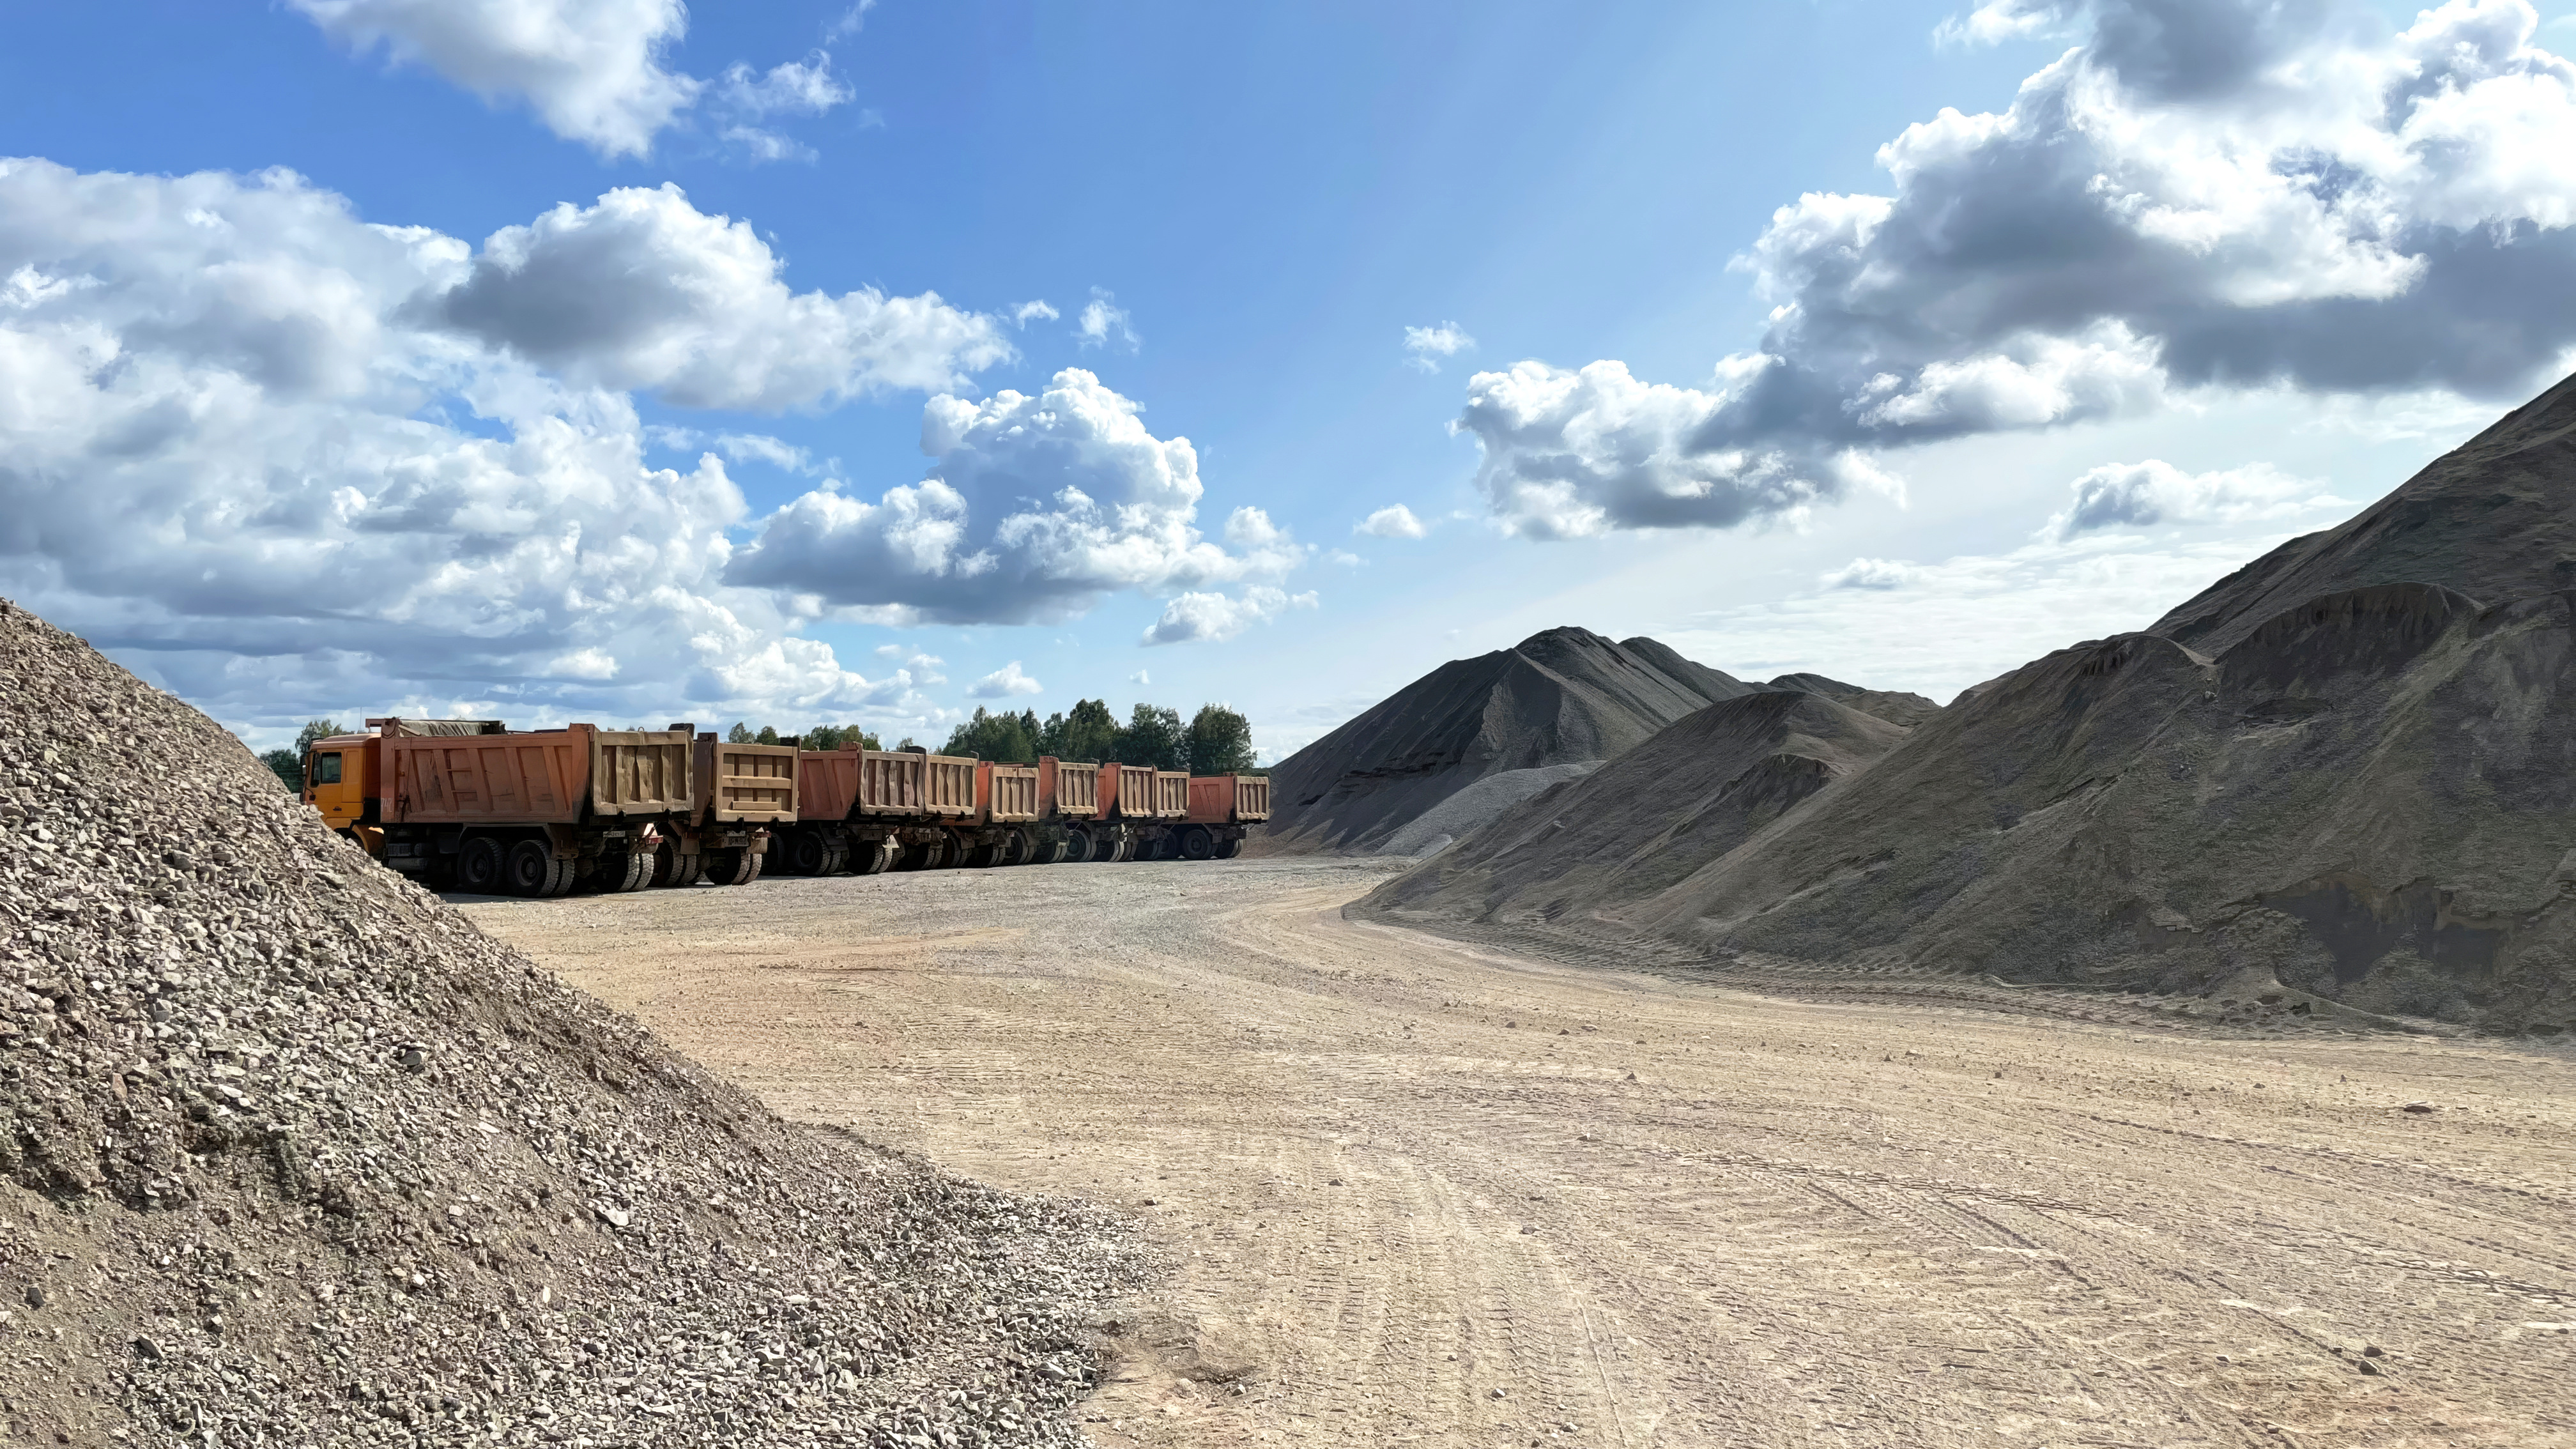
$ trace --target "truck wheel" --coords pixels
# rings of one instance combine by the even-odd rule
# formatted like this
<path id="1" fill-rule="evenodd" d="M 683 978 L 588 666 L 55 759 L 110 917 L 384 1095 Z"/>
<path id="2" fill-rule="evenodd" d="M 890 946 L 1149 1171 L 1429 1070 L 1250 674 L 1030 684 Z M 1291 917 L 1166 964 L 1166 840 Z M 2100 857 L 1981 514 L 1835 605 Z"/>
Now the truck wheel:
<path id="1" fill-rule="evenodd" d="M 542 897 L 552 893 L 549 889 L 555 882 L 557 862 L 551 842 L 523 838 L 509 847 L 504 866 L 505 885 L 509 893 L 530 898 Z"/>
<path id="2" fill-rule="evenodd" d="M 1090 831 L 1080 826 L 1073 826 L 1066 831 L 1061 860 L 1067 863 L 1081 863 L 1090 860 L 1093 854 L 1094 840 Z"/>
<path id="3" fill-rule="evenodd" d="M 501 894 L 504 889 L 505 852 L 500 842 L 488 836 L 476 836 L 465 843 L 458 862 L 458 888 L 463 892 L 477 894 Z"/>
<path id="4" fill-rule="evenodd" d="M 894 866 L 900 853 L 897 843 L 890 840 L 860 841 L 856 847 L 853 869 L 860 875 L 872 875 L 885 872 Z"/>
<path id="5" fill-rule="evenodd" d="M 1141 842 L 1135 837 L 1122 834 L 1114 843 L 1109 859 L 1114 862 L 1125 862 L 1135 860 Z"/>
<path id="6" fill-rule="evenodd" d="M 1217 849 L 1215 859 L 1232 859 L 1238 856 L 1241 844 L 1240 840 L 1230 838 L 1221 842 Z"/>
<path id="7" fill-rule="evenodd" d="M 1005 832 L 1002 864 L 1012 866 L 1031 864 L 1037 847 L 1036 839 L 1026 830 L 1016 828 Z"/>
<path id="8" fill-rule="evenodd" d="M 1193 861 L 1203 861 L 1211 858 L 1215 855 L 1216 843 L 1212 833 L 1203 826 L 1193 826 L 1180 833 L 1177 843 L 1177 850 L 1181 858 Z"/>
<path id="9" fill-rule="evenodd" d="M 734 847 L 707 852 L 705 856 L 705 875 L 714 885 L 727 886 L 747 884 L 759 877 L 761 857 L 746 848 Z"/>
<path id="10" fill-rule="evenodd" d="M 1062 863 L 1066 860 L 1069 849 L 1068 842 L 1060 838 L 1042 844 L 1033 863 L 1050 865 Z"/>
<path id="11" fill-rule="evenodd" d="M 644 889 L 652 880 L 655 856 L 648 852 L 603 853 L 600 859 L 598 881 L 601 890 L 611 893 L 628 893 Z"/>
<path id="12" fill-rule="evenodd" d="M 664 840 L 654 854 L 650 885 L 655 888 L 668 888 L 694 884 L 697 876 L 698 858 L 692 854 L 683 854 L 676 841 Z"/>
<path id="13" fill-rule="evenodd" d="M 818 831 L 799 830 L 790 833 L 779 843 L 781 858 L 777 864 L 782 874 L 808 876 L 829 874 L 828 865 L 832 853 L 829 844 Z"/>
<path id="14" fill-rule="evenodd" d="M 842 874 L 849 866 L 849 845 L 844 841 L 832 843 L 829 847 L 823 867 L 817 874 L 831 876 Z"/>

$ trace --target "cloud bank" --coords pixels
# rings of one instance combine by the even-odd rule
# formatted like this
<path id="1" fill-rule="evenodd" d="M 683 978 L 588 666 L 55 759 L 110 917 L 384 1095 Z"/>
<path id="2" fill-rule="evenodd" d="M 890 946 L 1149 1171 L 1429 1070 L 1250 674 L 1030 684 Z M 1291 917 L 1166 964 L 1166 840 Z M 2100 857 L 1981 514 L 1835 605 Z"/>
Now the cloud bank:
<path id="1" fill-rule="evenodd" d="M 1480 488 L 1506 528 L 1540 538 L 1672 526 L 1723 527 L 1788 515 L 1880 480 L 1867 452 L 1983 432 L 2047 427 L 2144 412 L 2189 389 L 2286 387 L 2322 395 L 2443 392 L 2493 400 L 2526 393 L 2576 348 L 2576 140 L 2576 67 L 2533 43 L 2538 17 L 2524 0 L 2451 0 L 2393 34 L 2366 9 L 2329 0 L 1997 0 L 1953 28 L 1961 42 L 2065 31 L 2078 43 L 2024 83 L 2009 110 L 1974 116 L 1946 109 L 1881 148 L 1889 195 L 1810 194 L 1781 210 L 1739 263 L 1774 308 L 1760 349 L 1725 361 L 1705 387 L 1647 385 L 1607 360 L 1570 373 L 1534 362 L 1474 376 L 1458 426 L 1481 444 Z"/>
<path id="2" fill-rule="evenodd" d="M 816 608 L 887 623 L 1019 623 L 1061 620 L 1083 612 L 1109 592 L 1186 590 L 1224 582 L 1276 581 L 1303 561 L 1306 551 L 1257 508 L 1239 508 L 1227 519 L 1222 543 L 1205 538 L 1196 523 L 1202 493 L 1195 450 L 1186 438 L 1159 439 L 1145 427 L 1138 406 L 1083 369 L 1067 368 L 1035 395 L 1006 389 L 981 402 L 934 396 L 925 407 L 921 448 L 935 461 L 922 481 L 888 488 L 873 501 L 830 489 L 807 493 L 765 520 L 756 541 L 727 566 L 728 582 L 797 595 Z"/>
<path id="3" fill-rule="evenodd" d="M 342 198 L 287 172 L 159 177 L 79 173 L 43 160 L 0 160 L 0 587 L 227 719 L 285 728 L 325 708 L 637 721 L 707 705 L 793 718 L 921 718 L 937 660 L 915 654 L 863 674 L 795 631 L 835 580 L 791 578 L 792 592 L 730 580 L 750 516 L 724 458 L 806 470 L 805 454 L 765 434 L 656 431 L 652 442 L 709 449 L 684 468 L 652 468 L 630 387 L 691 403 L 788 408 L 893 388 L 935 389 L 999 356 L 994 321 L 921 298 L 793 293 L 747 225 L 696 213 L 676 190 L 618 192 L 473 245 L 431 230 L 363 223 Z M 962 618 L 1073 611 L 1101 590 L 1275 578 L 1303 556 L 1257 509 L 1237 510 L 1218 545 L 1196 534 L 1197 468 L 1187 441 L 1152 439 L 1127 400 L 1070 373 L 1042 398 L 928 399 L 925 432 L 942 464 L 911 496 L 919 530 L 859 529 L 902 563 L 871 597 L 904 612 Z M 795 528 L 773 528 L 750 553 L 774 570 Z M 820 490 L 787 511 L 800 520 L 839 500 Z"/>

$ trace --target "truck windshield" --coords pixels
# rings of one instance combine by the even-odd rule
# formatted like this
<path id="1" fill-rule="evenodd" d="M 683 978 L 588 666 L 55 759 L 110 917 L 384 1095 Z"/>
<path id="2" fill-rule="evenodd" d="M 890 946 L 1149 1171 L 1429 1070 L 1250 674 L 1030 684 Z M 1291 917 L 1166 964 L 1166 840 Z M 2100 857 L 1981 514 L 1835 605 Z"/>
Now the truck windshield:
<path id="1" fill-rule="evenodd" d="M 315 755 L 310 776 L 311 784 L 335 784 L 340 782 L 342 777 L 342 756 L 336 752 Z"/>

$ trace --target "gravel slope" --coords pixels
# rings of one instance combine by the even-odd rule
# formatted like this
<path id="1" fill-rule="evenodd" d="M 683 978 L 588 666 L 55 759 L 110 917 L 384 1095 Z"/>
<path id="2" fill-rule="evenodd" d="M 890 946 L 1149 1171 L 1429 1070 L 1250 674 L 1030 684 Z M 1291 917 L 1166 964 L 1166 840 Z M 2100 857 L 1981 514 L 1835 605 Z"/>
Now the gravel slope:
<path id="1" fill-rule="evenodd" d="M 0 1398 L 13 1431 L 40 1441 L 174 1445 L 798 1444 L 1075 1443 L 1065 1414 L 1094 1371 L 1082 1324 L 1099 1301 L 1136 1281 L 1142 1260 L 1116 1220 L 1075 1202 L 995 1192 L 849 1135 L 798 1128 L 331 835 L 223 730 L 13 605 L 0 606 L 0 1102 L 8 1116 L 0 1141 Z"/>

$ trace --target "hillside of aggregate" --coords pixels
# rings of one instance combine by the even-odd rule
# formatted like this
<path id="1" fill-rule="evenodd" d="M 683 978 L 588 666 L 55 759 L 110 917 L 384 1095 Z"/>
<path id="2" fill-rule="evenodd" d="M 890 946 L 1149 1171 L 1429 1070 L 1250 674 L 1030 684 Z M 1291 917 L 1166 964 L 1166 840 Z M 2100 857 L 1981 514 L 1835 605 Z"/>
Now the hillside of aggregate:
<path id="1" fill-rule="evenodd" d="M 1082 1442 L 1064 1413 L 1097 1372 L 1082 1323 L 1138 1279 L 1142 1264 L 1123 1227 L 1083 1204 L 1002 1194 L 850 1136 L 791 1126 L 614 1011 L 564 985 L 328 831 L 223 729 L 19 608 L 0 602 L 0 1104 L 0 1396 L 10 1432 L 32 1442 L 157 1445 L 1069 1445 Z"/>
<path id="2" fill-rule="evenodd" d="M 1650 951 L 1725 967 L 1885 976 L 1942 973 L 2204 995 L 2350 1020 L 2429 1019 L 2484 1031 L 2554 1035 L 2576 1024 L 2576 596 L 2559 588 L 2576 570 L 2576 383 L 2571 379 L 2447 456 L 2348 524 L 2287 544 L 2141 632 L 2063 648 L 1971 691 L 1871 754 L 1862 734 L 1803 725 L 1725 745 L 1747 700 L 1718 705 L 1584 779 L 1535 796 L 1352 909 L 1393 921 Z"/>

